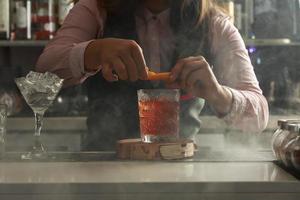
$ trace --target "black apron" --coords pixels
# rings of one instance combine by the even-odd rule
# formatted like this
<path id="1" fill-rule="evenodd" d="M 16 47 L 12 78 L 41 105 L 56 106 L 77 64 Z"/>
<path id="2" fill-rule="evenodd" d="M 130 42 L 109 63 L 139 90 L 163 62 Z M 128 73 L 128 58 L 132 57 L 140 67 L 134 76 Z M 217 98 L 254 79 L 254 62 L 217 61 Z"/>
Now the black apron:
<path id="1" fill-rule="evenodd" d="M 109 82 L 103 78 L 101 72 L 87 79 L 85 83 L 87 87 L 89 102 L 89 108 L 87 122 L 88 132 L 82 136 L 82 150 L 88 151 L 111 150 L 115 149 L 116 140 L 130 138 L 140 138 L 140 133 L 139 124 L 137 90 L 140 89 L 146 89 L 163 88 L 163 83 L 155 86 L 148 81 L 141 81 L 131 82 L 127 81 Z M 201 111 L 204 105 L 204 100 L 200 98 L 194 98 L 180 102 L 180 137 L 185 138 L 191 138 L 198 133 L 201 125 L 200 116 Z M 130 14 L 125 16 L 110 16 L 108 15 L 105 27 L 103 38 L 117 38 L 130 39 L 139 42 L 138 39 L 135 24 L 135 14 Z M 179 56 L 174 53 L 174 64 Z M 188 41 L 194 44 L 196 42 Z M 198 37 L 197 41 L 201 41 Z"/>

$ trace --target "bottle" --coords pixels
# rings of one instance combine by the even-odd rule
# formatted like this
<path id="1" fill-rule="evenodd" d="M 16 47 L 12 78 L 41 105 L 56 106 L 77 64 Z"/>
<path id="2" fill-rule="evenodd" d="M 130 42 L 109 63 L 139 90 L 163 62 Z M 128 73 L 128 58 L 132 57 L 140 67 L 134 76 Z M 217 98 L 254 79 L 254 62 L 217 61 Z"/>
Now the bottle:
<path id="1" fill-rule="evenodd" d="M 246 37 L 248 39 L 254 39 L 256 38 L 255 34 L 253 30 L 254 18 L 254 0 L 248 0 L 243 2 L 245 2 L 245 23 L 244 25 Z"/>
<path id="2" fill-rule="evenodd" d="M 280 155 L 281 158 L 283 163 L 286 167 L 290 167 L 292 166 L 291 157 L 291 151 L 290 142 L 298 136 L 299 130 L 299 126 L 300 124 L 289 124 L 288 127 L 289 133 L 282 142 L 281 145 L 281 147 L 279 151 Z"/>
<path id="3" fill-rule="evenodd" d="M 74 3 L 69 0 L 57 0 L 59 1 L 58 4 L 58 22 L 60 26 L 62 25 L 65 19 L 69 12 L 72 8 L 74 5 Z"/>
<path id="4" fill-rule="evenodd" d="M 296 170 L 300 172 L 300 128 L 298 131 L 298 136 L 292 141 L 291 142 L 289 148 L 291 152 L 291 159 L 292 165 Z"/>
<path id="5" fill-rule="evenodd" d="M 243 19 L 242 8 L 242 4 L 238 3 L 235 3 L 234 6 L 234 23 L 236 27 L 243 36 L 244 34 L 242 33 L 243 27 Z"/>
<path id="6" fill-rule="evenodd" d="M 283 124 L 287 123 L 287 120 L 283 119 L 279 119 L 281 120 L 278 120 L 277 124 L 278 126 L 272 137 L 271 142 L 272 146 L 272 150 L 275 157 L 278 158 L 279 156 L 278 157 L 276 153 L 277 147 L 277 142 L 275 142 L 277 137 L 284 131 L 285 127 L 285 125 Z"/>
<path id="7" fill-rule="evenodd" d="M 296 0 L 295 3 L 295 15 L 293 17 L 293 29 L 294 39 L 299 41 L 300 39 L 300 1 Z"/>
<path id="8" fill-rule="evenodd" d="M 5 104 L 6 106 L 6 112 L 8 116 L 19 114 L 23 107 L 23 100 L 18 91 L 15 85 L 12 81 L 14 79 L 15 75 L 15 68 L 11 67 L 5 67 L 1 66 L 0 69 L 0 104 Z"/>
<path id="9" fill-rule="evenodd" d="M 21 39 L 19 40 L 26 39 L 32 39 L 31 30 L 31 0 L 24 1 L 22 0 L 15 0 L 14 5 L 14 29 L 13 34 L 16 40 L 17 39 Z"/>
<path id="10" fill-rule="evenodd" d="M 273 135 L 271 142 L 272 148 L 274 155 L 278 161 L 280 161 L 282 160 L 280 156 L 280 151 L 281 145 L 286 136 L 289 134 L 288 127 L 289 124 L 294 123 L 299 123 L 300 121 L 300 119 L 280 119 L 282 120 L 278 120 L 278 127 L 274 134 Z"/>
<path id="11" fill-rule="evenodd" d="M 9 39 L 10 35 L 10 2 L 9 0 L 1 0 L 0 3 L 0 39 Z"/>
<path id="12" fill-rule="evenodd" d="M 31 3 L 33 3 L 32 14 L 32 20 L 33 36 L 35 40 L 48 40 L 53 38 L 57 27 L 57 18 L 55 10 L 55 0 L 35 0 Z"/>

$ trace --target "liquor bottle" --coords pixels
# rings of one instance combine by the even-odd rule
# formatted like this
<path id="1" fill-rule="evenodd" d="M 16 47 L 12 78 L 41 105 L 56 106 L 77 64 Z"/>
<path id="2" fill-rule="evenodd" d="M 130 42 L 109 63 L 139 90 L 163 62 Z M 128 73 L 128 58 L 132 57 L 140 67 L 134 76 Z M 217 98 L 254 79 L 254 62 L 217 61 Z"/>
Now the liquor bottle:
<path id="1" fill-rule="evenodd" d="M 235 3 L 238 4 L 242 4 L 242 19 L 243 19 L 242 23 L 242 27 L 241 32 L 244 38 L 247 39 L 255 39 L 255 35 L 253 31 L 254 17 L 254 1 L 256 0 L 235 0 Z"/>
<path id="2" fill-rule="evenodd" d="M 293 18 L 293 31 L 294 39 L 299 41 L 300 39 L 300 1 L 298 0 L 296 0 L 295 3 L 295 8 Z"/>
<path id="3" fill-rule="evenodd" d="M 235 2 L 234 9 L 234 23 L 237 29 L 241 32 L 243 28 L 243 19 L 242 4 L 236 3 Z"/>
<path id="4" fill-rule="evenodd" d="M 254 4 L 253 0 L 234 0 L 234 23 L 236 27 L 237 28 L 244 39 L 253 39 L 256 37 L 255 36 L 252 31 L 252 26 L 254 19 L 253 12 L 253 8 Z"/>
<path id="5" fill-rule="evenodd" d="M 0 70 L 0 104 L 5 104 L 6 106 L 7 116 L 10 116 L 18 114 L 22 110 L 23 106 L 23 101 L 13 81 L 16 74 L 15 69 L 17 68 L 10 66 L 6 67 L 1 65 Z"/>
<path id="6" fill-rule="evenodd" d="M 57 18 L 55 10 L 55 0 L 33 0 L 33 7 L 32 22 L 34 39 L 39 40 L 48 40 L 53 38 L 56 30 L 57 28 Z"/>
<path id="7" fill-rule="evenodd" d="M 59 0 L 58 5 L 58 20 L 60 27 L 63 24 L 64 20 L 74 5 L 74 3 L 69 0 Z"/>
<path id="8" fill-rule="evenodd" d="M 31 0 L 24 1 L 22 0 L 15 0 L 14 3 L 14 17 L 13 34 L 16 39 L 30 39 L 32 38 L 31 31 Z"/>
<path id="9" fill-rule="evenodd" d="M 1 0 L 0 3 L 0 39 L 9 39 L 10 35 L 10 11 L 9 13 L 10 7 L 10 1 L 8 0 Z"/>

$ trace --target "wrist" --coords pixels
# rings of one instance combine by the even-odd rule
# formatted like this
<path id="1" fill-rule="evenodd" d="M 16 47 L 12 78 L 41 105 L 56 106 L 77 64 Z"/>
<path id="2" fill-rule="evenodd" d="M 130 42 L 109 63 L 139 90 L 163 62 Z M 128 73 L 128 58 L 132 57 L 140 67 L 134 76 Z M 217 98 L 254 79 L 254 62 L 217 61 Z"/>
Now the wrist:
<path id="1" fill-rule="evenodd" d="M 227 114 L 230 110 L 232 106 L 233 97 L 231 92 L 227 87 L 220 85 L 219 84 L 216 88 L 214 93 L 207 99 L 208 103 L 212 106 L 219 115 L 223 115 Z"/>
<path id="2" fill-rule="evenodd" d="M 96 49 L 97 44 L 97 40 L 92 40 L 87 46 L 85 50 L 84 57 L 84 68 L 85 72 L 91 73 L 95 72 L 99 70 L 100 63 L 99 56 L 97 56 L 97 47 Z"/>

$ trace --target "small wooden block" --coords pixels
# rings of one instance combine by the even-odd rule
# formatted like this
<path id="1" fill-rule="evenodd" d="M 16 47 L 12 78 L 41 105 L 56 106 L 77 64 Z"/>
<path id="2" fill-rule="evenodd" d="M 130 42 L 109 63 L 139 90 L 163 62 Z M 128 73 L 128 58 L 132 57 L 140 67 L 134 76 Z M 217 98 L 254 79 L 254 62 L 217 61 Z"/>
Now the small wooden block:
<path id="1" fill-rule="evenodd" d="M 176 142 L 168 143 L 144 143 L 139 139 L 125 139 L 117 141 L 117 156 L 119 159 L 140 160 L 169 160 L 189 158 L 193 157 L 195 149 L 195 145 L 192 140 L 180 140 Z"/>

